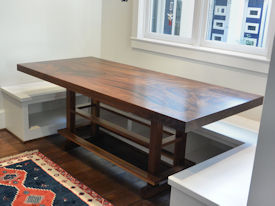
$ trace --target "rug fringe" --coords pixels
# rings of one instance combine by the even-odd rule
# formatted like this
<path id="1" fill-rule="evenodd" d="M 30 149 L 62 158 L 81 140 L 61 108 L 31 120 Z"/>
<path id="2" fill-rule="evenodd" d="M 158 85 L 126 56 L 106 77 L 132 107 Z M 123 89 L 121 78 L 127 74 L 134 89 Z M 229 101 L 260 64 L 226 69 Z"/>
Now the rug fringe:
<path id="1" fill-rule="evenodd" d="M 8 159 L 15 158 L 20 156 L 29 154 L 34 153 L 40 151 L 38 150 L 33 150 L 31 151 L 26 151 L 22 153 L 14 155 L 1 158 L 0 157 L 0 161 L 4 161 Z"/>

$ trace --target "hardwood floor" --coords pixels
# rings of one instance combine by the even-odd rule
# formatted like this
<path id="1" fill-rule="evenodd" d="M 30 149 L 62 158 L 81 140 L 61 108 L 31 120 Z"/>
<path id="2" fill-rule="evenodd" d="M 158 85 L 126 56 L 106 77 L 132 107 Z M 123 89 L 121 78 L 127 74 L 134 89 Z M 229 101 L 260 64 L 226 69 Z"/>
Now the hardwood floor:
<path id="1" fill-rule="evenodd" d="M 111 202 L 117 206 L 165 206 L 169 205 L 170 191 L 164 192 L 153 198 L 146 200 L 139 195 L 139 189 L 145 185 L 145 183 L 137 178 L 114 165 L 96 156 L 82 148 L 78 147 L 68 152 L 64 150 L 65 139 L 59 135 L 55 135 L 25 143 L 23 143 L 14 136 L 5 130 L 0 130 L 0 158 L 20 153 L 25 151 L 37 149 L 42 153 L 55 162 L 72 175 Z"/>

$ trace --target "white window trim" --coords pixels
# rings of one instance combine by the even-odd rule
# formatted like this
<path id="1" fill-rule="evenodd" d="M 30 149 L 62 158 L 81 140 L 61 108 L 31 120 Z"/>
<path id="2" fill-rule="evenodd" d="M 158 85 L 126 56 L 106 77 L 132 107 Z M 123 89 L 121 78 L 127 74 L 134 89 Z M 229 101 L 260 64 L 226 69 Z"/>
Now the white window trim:
<path id="1" fill-rule="evenodd" d="M 144 21 L 143 37 L 149 39 L 156 39 L 166 41 L 176 42 L 185 43 L 192 43 L 191 39 L 185 38 L 183 38 L 179 36 L 172 36 L 168 34 L 164 34 L 160 35 L 157 33 L 147 32 L 149 31 L 151 26 L 151 22 L 147 21 L 144 20 L 143 23 Z M 147 8 L 148 9 L 143 9 L 144 14 L 142 15 L 147 16 L 151 16 L 151 6 L 150 1 L 146 0 L 145 1 L 143 7 Z M 175 21 L 173 21 L 172 30 L 172 34 L 174 31 L 175 25 Z M 174 4 L 174 11 L 176 8 L 176 4 Z M 162 18 L 164 19 L 165 18 L 165 14 Z M 163 27 L 162 28 L 163 30 Z"/>
<path id="2" fill-rule="evenodd" d="M 211 48 L 207 47 L 208 41 L 200 40 L 201 35 L 205 30 L 206 25 L 203 26 L 204 22 L 201 22 L 201 15 L 206 16 L 203 12 L 194 12 L 194 21 L 199 25 L 193 28 L 193 34 L 193 38 L 195 42 L 200 42 L 200 45 L 192 44 L 187 44 L 193 40 L 184 39 L 179 44 L 179 39 L 171 40 L 171 36 L 169 36 L 169 41 L 163 37 L 159 38 L 155 36 L 144 35 L 145 31 L 144 24 L 148 26 L 145 20 L 144 15 L 146 11 L 144 5 L 148 0 L 137 0 L 133 2 L 133 20 L 132 29 L 131 46 L 134 48 L 164 54 L 171 56 L 181 57 L 203 62 L 215 64 L 232 68 L 237 68 L 250 71 L 267 74 L 269 66 L 271 51 L 271 47 L 273 40 L 275 25 L 270 24 L 268 33 L 271 33 L 267 38 L 267 49 L 268 53 L 264 56 L 256 54 L 250 54 L 222 49 L 224 43 L 220 42 L 217 42 L 216 47 L 213 47 L 213 42 L 211 42 Z M 204 0 L 195 0 L 196 6 L 201 5 L 202 11 L 207 5 Z M 272 9 L 270 10 L 275 10 L 275 5 L 274 0 L 271 5 Z M 272 11 L 270 19 L 275 18 L 275 12 Z M 248 46 L 244 48 L 243 52 L 252 47 Z M 234 45 L 227 47 L 234 49 Z"/>

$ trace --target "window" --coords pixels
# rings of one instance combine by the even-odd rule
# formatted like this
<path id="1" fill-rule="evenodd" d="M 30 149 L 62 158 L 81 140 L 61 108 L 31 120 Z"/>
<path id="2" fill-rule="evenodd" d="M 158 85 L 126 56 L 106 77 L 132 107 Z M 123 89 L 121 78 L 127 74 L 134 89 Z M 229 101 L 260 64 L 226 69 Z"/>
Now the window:
<path id="1" fill-rule="evenodd" d="M 161 40 L 168 43 L 170 42 L 193 46 L 197 48 L 213 48 L 222 51 L 230 51 L 263 56 L 268 56 L 268 44 L 272 39 L 273 30 L 269 22 L 272 6 L 272 0 L 144 0 L 142 1 L 146 12 L 143 13 L 143 28 L 142 37 L 149 39 Z"/>
<path id="2" fill-rule="evenodd" d="M 147 2 L 149 2 L 150 16 L 149 21 L 147 21 L 148 27 L 147 36 L 155 38 L 164 39 L 170 38 L 170 40 L 174 40 L 179 41 L 186 39 L 192 39 L 192 29 L 194 10 L 195 0 L 152 0 Z"/>
<path id="3" fill-rule="evenodd" d="M 267 0 L 212 0 L 209 1 L 207 26 L 208 24 L 207 33 L 207 40 L 213 40 L 212 36 L 218 34 L 223 36 L 223 42 L 234 45 L 244 45 L 265 48 L 265 42 L 268 25 L 268 14 L 270 2 Z M 221 11 L 222 7 L 224 10 L 223 14 Z"/>

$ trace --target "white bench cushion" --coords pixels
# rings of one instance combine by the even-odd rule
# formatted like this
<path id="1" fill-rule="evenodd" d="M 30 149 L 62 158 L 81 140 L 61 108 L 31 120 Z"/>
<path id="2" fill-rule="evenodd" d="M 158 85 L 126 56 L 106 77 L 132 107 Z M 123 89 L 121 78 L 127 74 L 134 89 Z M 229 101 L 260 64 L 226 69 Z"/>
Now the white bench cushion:
<path id="1" fill-rule="evenodd" d="M 11 86 L 8 86 L 2 87 L 2 92 L 19 101 L 20 102 L 24 102 L 33 101 L 37 98 L 41 98 L 43 96 L 47 96 L 52 94 L 56 96 L 56 95 L 60 95 L 65 98 L 65 89 L 61 87 L 51 83 L 43 81 L 39 81 L 41 82 L 36 82 Z"/>

